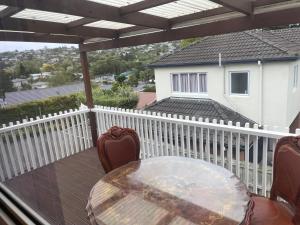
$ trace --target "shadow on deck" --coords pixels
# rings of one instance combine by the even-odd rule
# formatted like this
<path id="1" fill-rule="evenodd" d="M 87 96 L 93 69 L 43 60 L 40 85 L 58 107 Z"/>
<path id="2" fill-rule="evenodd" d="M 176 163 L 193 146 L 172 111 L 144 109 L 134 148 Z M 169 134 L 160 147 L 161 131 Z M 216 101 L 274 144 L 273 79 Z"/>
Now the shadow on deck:
<path id="1" fill-rule="evenodd" d="M 104 175 L 104 171 L 99 161 L 96 149 L 90 149 L 82 152 L 56 162 L 7 181 L 5 185 L 48 221 L 49 223 L 57 225 L 81 225 L 90 224 L 85 209 L 90 191 L 96 182 Z"/>

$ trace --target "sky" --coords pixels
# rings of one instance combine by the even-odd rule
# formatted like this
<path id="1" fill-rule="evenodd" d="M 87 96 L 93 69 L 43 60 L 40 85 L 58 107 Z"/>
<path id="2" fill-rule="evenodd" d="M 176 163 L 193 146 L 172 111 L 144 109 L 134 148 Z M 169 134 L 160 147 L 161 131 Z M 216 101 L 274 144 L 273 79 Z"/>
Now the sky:
<path id="1" fill-rule="evenodd" d="M 63 44 L 45 43 L 41 43 L 23 42 L 2 42 L 1 40 L 0 45 L 0 52 L 12 51 L 19 50 L 17 51 L 29 50 L 34 49 L 32 50 L 41 49 L 45 47 L 49 48 L 53 48 L 65 46 L 69 47 L 73 46 L 77 47 L 77 45 L 67 44 Z"/>

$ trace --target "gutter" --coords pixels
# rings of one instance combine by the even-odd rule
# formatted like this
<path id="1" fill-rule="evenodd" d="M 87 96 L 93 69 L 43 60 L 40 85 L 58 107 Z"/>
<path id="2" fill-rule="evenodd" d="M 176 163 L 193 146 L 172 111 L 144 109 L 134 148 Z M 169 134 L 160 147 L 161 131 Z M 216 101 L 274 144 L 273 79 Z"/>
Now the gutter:
<path id="1" fill-rule="evenodd" d="M 222 61 L 222 65 L 226 64 L 245 63 L 257 63 L 258 60 L 265 63 L 268 62 L 279 62 L 292 61 L 300 59 L 300 56 L 287 56 L 289 57 L 279 58 L 274 58 L 256 59 L 237 60 L 234 60 Z M 197 66 L 214 65 L 218 65 L 219 63 L 219 61 L 216 61 L 212 62 L 204 62 L 186 63 L 179 63 L 161 64 L 151 64 L 146 67 L 153 68 L 162 68 L 173 67 L 192 66 Z"/>

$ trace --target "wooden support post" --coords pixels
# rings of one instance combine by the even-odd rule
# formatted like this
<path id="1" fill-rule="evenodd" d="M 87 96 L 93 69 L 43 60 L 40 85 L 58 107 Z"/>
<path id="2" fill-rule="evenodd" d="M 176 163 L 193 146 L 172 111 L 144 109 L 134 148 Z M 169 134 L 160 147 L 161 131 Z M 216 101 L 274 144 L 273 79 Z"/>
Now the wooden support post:
<path id="1" fill-rule="evenodd" d="M 82 68 L 84 82 L 86 99 L 86 103 L 89 109 L 92 109 L 94 106 L 90 78 L 89 70 L 88 65 L 87 53 L 85 52 L 80 52 L 80 56 Z M 97 133 L 96 116 L 94 112 L 89 112 L 89 119 L 92 137 L 93 145 L 95 148 L 97 144 L 97 137 L 98 139 Z"/>

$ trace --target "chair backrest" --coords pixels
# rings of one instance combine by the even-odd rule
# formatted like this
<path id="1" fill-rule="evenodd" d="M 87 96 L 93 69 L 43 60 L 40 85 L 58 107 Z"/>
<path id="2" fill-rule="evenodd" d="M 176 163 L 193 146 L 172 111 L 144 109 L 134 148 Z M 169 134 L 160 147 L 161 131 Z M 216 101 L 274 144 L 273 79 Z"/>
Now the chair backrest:
<path id="1" fill-rule="evenodd" d="M 295 210 L 295 215 L 294 220 L 295 224 L 300 224 L 300 136 L 298 137 L 285 137 L 279 140 L 276 146 L 274 158 L 273 171 L 273 182 L 271 192 L 271 199 L 276 201 L 278 196 L 288 202 Z"/>
<path id="2" fill-rule="evenodd" d="M 110 171 L 126 164 L 129 162 L 139 160 L 140 148 L 140 144 L 138 136 L 136 132 L 132 129 L 126 128 L 122 128 L 114 126 L 105 133 L 100 136 L 97 142 L 97 145 L 99 157 L 105 172 L 110 172 Z"/>

